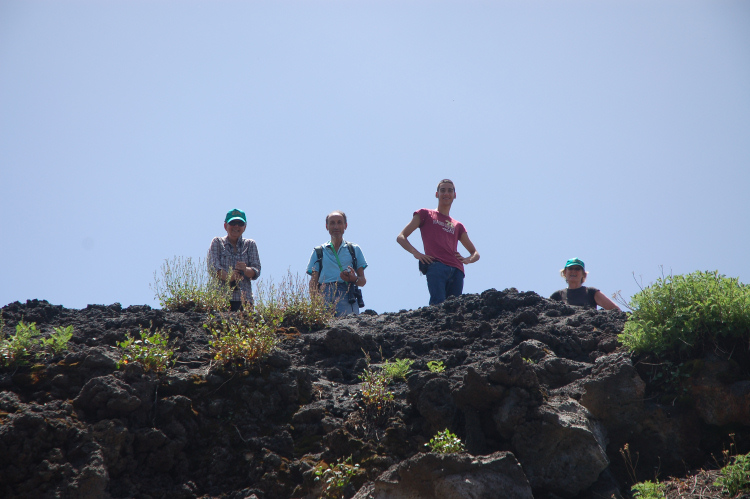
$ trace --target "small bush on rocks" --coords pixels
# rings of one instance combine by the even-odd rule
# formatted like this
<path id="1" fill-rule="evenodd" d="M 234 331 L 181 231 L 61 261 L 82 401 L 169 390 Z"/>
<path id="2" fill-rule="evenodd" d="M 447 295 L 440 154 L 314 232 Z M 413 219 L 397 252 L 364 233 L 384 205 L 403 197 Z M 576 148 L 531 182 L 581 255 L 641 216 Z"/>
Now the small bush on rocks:
<path id="1" fill-rule="evenodd" d="M 392 380 L 399 378 L 406 379 L 406 377 L 410 372 L 411 365 L 414 363 L 414 360 L 408 359 L 396 359 L 392 362 L 386 360 L 382 367 L 382 369 L 385 375 Z"/>
<path id="2" fill-rule="evenodd" d="M 3 338 L 0 342 L 0 361 L 5 366 L 20 365 L 26 363 L 26 359 L 32 355 L 38 343 L 35 339 L 40 333 L 36 330 L 36 323 L 26 324 L 22 321 L 16 325 L 16 334 L 8 338 Z"/>
<path id="3" fill-rule="evenodd" d="M 394 397 L 393 393 L 388 390 L 387 387 L 391 380 L 382 369 L 377 369 L 371 366 L 371 358 L 369 354 L 365 352 L 365 358 L 367 366 L 362 373 L 357 377 L 363 382 L 360 390 L 364 407 L 364 413 L 368 420 L 376 422 L 382 421 L 388 413 Z"/>
<path id="4" fill-rule="evenodd" d="M 22 365 L 28 363 L 28 359 L 32 357 L 40 358 L 49 355 L 55 355 L 67 349 L 67 344 L 73 334 L 73 326 L 61 327 L 55 327 L 49 338 L 36 338 L 41 334 L 36 327 L 36 323 L 27 324 L 22 321 L 16 325 L 16 334 L 8 338 L 0 338 L 0 365 L 7 366 Z"/>
<path id="5" fill-rule="evenodd" d="M 324 462 L 318 465 L 315 470 L 315 481 L 322 481 L 323 485 L 322 493 L 322 497 L 339 499 L 344 497 L 344 490 L 350 482 L 353 477 L 360 473 L 359 464 L 352 465 L 352 456 L 343 461 L 339 460 L 330 466 Z"/>
<path id="6" fill-rule="evenodd" d="M 733 497 L 744 491 L 750 490 L 750 454 L 734 456 L 729 464 L 720 470 L 720 476 L 713 485 L 722 486 L 729 495 Z"/>
<path id="7" fill-rule="evenodd" d="M 255 314 L 261 318 L 267 323 L 310 330 L 316 330 L 327 326 L 333 318 L 335 313 L 335 304 L 326 305 L 322 295 L 317 293 L 310 294 L 307 280 L 302 276 L 287 271 L 287 274 L 278 286 L 272 279 L 259 281 L 256 287 L 255 296 Z"/>
<path id="8" fill-rule="evenodd" d="M 189 257 L 175 257 L 170 260 L 165 260 L 161 268 L 161 275 L 154 271 L 154 284 L 151 286 L 155 293 L 155 297 L 163 308 L 168 310 L 177 311 L 193 309 L 200 312 L 224 311 L 229 309 L 232 290 L 223 282 L 209 272 L 206 262 L 199 258 L 196 263 Z"/>
<path id="9" fill-rule="evenodd" d="M 168 334 L 165 333 L 158 329 L 152 334 L 148 330 L 140 329 L 140 339 L 135 339 L 129 332 L 125 341 L 116 343 L 121 352 L 121 358 L 117 365 L 118 368 L 133 363 L 137 363 L 143 366 L 145 372 L 153 371 L 158 373 L 166 371 L 169 367 L 174 353 L 169 347 Z"/>
<path id="10" fill-rule="evenodd" d="M 715 272 L 698 272 L 689 274 L 663 277 L 633 296 L 631 303 L 632 312 L 619 338 L 623 345 L 637 353 L 653 352 L 658 355 L 671 351 L 691 351 L 708 346 L 725 337 L 750 339 L 750 286 L 741 283 L 735 278 L 728 278 Z"/>
<path id="11" fill-rule="evenodd" d="M 722 488 L 724 492 L 728 493 L 730 497 L 734 497 L 740 493 L 745 491 L 750 490 L 750 453 L 742 455 L 736 455 L 735 433 L 729 435 L 732 441 L 728 449 L 722 452 L 725 465 L 719 471 L 719 477 L 713 484 Z"/>
<path id="12" fill-rule="evenodd" d="M 425 446 L 429 447 L 432 452 L 444 454 L 447 453 L 452 453 L 463 452 L 465 449 L 464 445 L 458 437 L 447 429 L 436 434 Z"/>
<path id="13" fill-rule="evenodd" d="M 276 345 L 277 341 L 274 325 L 269 325 L 261 320 L 254 320 L 242 314 L 236 314 L 217 319 L 211 316 L 211 321 L 203 326 L 212 334 L 213 338 L 209 343 L 214 360 L 220 362 L 224 367 L 233 368 L 243 368 L 267 356 Z"/>
<path id="14" fill-rule="evenodd" d="M 663 485 L 657 482 L 645 481 L 646 482 L 637 483 L 632 486 L 631 491 L 634 498 L 647 499 L 664 499 L 665 495 L 663 491 Z"/>
<path id="15" fill-rule="evenodd" d="M 444 372 L 445 368 L 444 363 L 441 361 L 427 361 L 427 366 L 430 371 L 434 373 L 440 373 Z"/>
<path id="16" fill-rule="evenodd" d="M 51 355 L 56 355 L 66 350 L 67 348 L 67 344 L 73 335 L 74 329 L 72 325 L 65 327 L 55 327 L 53 332 L 48 339 L 42 338 L 39 343 L 43 351 L 42 355 L 48 354 Z"/>

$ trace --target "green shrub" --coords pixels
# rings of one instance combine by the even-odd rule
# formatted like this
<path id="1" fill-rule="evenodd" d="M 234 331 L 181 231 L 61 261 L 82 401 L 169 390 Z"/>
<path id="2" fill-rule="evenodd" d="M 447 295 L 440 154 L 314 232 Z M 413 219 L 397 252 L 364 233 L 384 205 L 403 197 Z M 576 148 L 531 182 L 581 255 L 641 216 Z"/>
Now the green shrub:
<path id="1" fill-rule="evenodd" d="M 335 315 L 335 304 L 325 304 L 322 294 L 309 292 L 309 284 L 305 277 L 287 271 L 287 274 L 278 286 L 272 279 L 264 280 L 259 280 L 255 288 L 255 314 L 260 317 L 268 324 L 276 324 L 287 327 L 294 327 L 315 330 L 328 326 Z"/>
<path id="2" fill-rule="evenodd" d="M 720 476 L 713 485 L 725 487 L 724 488 L 732 498 L 742 491 L 750 490 L 750 454 L 736 456 L 732 459 L 732 463 L 724 467 L 720 471 Z"/>
<path id="3" fill-rule="evenodd" d="M 60 353 L 66 350 L 68 341 L 72 338 L 74 329 L 72 325 L 65 327 L 55 327 L 53 332 L 49 338 L 41 339 L 39 344 L 43 351 L 42 355 L 46 354 L 55 355 Z"/>
<path id="4" fill-rule="evenodd" d="M 36 327 L 36 323 L 26 324 L 22 321 L 16 325 L 16 334 L 8 338 L 3 338 L 0 342 L 0 364 L 7 366 L 21 365 L 27 363 L 27 358 L 32 356 L 38 349 L 39 342 L 35 339 L 40 334 Z"/>
<path id="5" fill-rule="evenodd" d="M 140 333 L 140 339 L 135 339 L 128 333 L 125 341 L 116 343 L 121 351 L 121 358 L 117 365 L 118 368 L 131 363 L 137 363 L 141 364 L 146 372 L 151 371 L 159 373 L 167 370 L 172 362 L 173 352 L 169 347 L 168 334 L 164 333 L 158 329 L 152 334 L 147 330 L 141 328 Z"/>
<path id="6" fill-rule="evenodd" d="M 241 314 L 229 315 L 217 320 L 212 316 L 211 321 L 203 326 L 212 334 L 213 338 L 209 343 L 214 360 L 220 362 L 223 366 L 231 369 L 236 367 L 243 368 L 266 357 L 276 347 L 277 339 L 274 325 L 267 325 L 263 320 L 253 320 Z"/>
<path id="7" fill-rule="evenodd" d="M 464 445 L 458 437 L 447 429 L 436 434 L 425 446 L 429 447 L 432 452 L 441 453 L 441 454 L 463 452 L 465 449 Z"/>
<path id="8" fill-rule="evenodd" d="M 322 497 L 339 499 L 344 497 L 344 490 L 354 476 L 360 473 L 359 464 L 352 465 L 352 456 L 343 461 L 339 460 L 330 466 L 324 462 L 318 465 L 315 470 L 315 481 L 323 481 Z"/>
<path id="9" fill-rule="evenodd" d="M 410 373 L 410 369 L 414 361 L 410 359 L 396 359 L 391 363 L 390 361 L 386 360 L 382 367 L 383 374 L 392 380 L 399 378 L 406 379 L 406 376 Z"/>
<path id="10" fill-rule="evenodd" d="M 664 499 L 665 495 L 663 491 L 663 485 L 656 482 L 647 481 L 634 484 L 631 489 L 634 498 L 647 499 Z"/>
<path id="11" fill-rule="evenodd" d="M 445 367 L 442 361 L 427 361 L 427 366 L 430 371 L 434 373 L 442 373 L 445 369 Z"/>
<path id="12" fill-rule="evenodd" d="M 196 264 L 190 257 L 175 257 L 170 260 L 165 260 L 161 268 L 161 276 L 155 270 L 153 289 L 155 293 L 155 297 L 163 308 L 174 311 L 187 310 L 195 310 L 201 312 L 228 310 L 232 291 L 227 285 L 210 272 L 207 265 L 202 259 L 198 259 Z"/>
<path id="13" fill-rule="evenodd" d="M 0 338 L 0 366 L 14 366 L 26 364 L 31 357 L 41 358 L 50 355 L 56 355 L 67 349 L 67 344 L 73 334 L 73 326 L 61 327 L 55 327 L 49 338 L 38 338 L 41 333 L 37 330 L 36 323 L 27 324 L 22 321 L 16 325 L 16 334 L 8 338 Z M 0 335 L 2 335 L 2 328 L 0 328 Z"/>
<path id="14" fill-rule="evenodd" d="M 661 354 L 671 351 L 688 351 L 708 346 L 722 337 L 750 338 L 750 286 L 741 283 L 735 278 L 728 278 L 715 272 L 698 272 L 692 274 L 663 277 L 633 296 L 630 307 L 633 311 L 619 337 L 624 346 L 637 353 L 650 352 Z"/>
<path id="15" fill-rule="evenodd" d="M 379 370 L 371 366 L 371 359 L 369 354 L 365 352 L 365 358 L 367 366 L 358 378 L 363 382 L 360 391 L 364 408 L 364 412 L 367 419 L 374 422 L 382 422 L 390 409 L 394 396 L 387 388 L 391 378 L 387 376 L 382 369 Z"/>

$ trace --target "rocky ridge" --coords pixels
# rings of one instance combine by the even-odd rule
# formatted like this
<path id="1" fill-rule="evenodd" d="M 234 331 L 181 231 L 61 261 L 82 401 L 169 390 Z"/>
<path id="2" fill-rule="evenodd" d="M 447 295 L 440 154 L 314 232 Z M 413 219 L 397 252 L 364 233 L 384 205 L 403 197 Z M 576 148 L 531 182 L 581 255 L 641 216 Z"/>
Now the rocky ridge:
<path id="1" fill-rule="evenodd" d="M 78 311 L 36 300 L 8 305 L 1 310 L 7 335 L 19 321 L 34 322 L 44 334 L 56 326 L 74 326 L 75 333 L 65 354 L 40 364 L 0 370 L 0 497 L 276 498 L 308 498 L 321 496 L 321 484 L 315 480 L 314 467 L 350 457 L 362 470 L 345 491 L 346 498 L 626 497 L 631 483 L 620 451 L 627 443 L 634 457 L 639 480 L 682 474 L 705 463 L 724 448 L 731 432 L 741 453 L 750 445 L 750 375 L 745 354 L 718 352 L 671 367 L 647 358 L 636 358 L 618 348 L 617 336 L 627 318 L 623 312 L 581 310 L 513 288 L 450 299 L 442 305 L 379 315 L 373 312 L 336 320 L 331 327 L 312 332 L 282 329 L 278 349 L 259 365 L 245 372 L 228 372 L 211 363 L 204 313 L 169 312 L 144 306 L 92 305 Z M 164 375 L 145 373 L 136 364 L 117 370 L 117 344 L 144 326 L 167 330 L 179 358 L 174 368 Z M 415 360 L 410 375 L 390 386 L 394 401 L 380 421 L 373 422 L 362 408 L 359 376 L 367 366 L 365 352 L 375 364 L 394 358 Z M 466 444 L 467 453 L 442 455 L 426 452 L 425 442 L 447 427 Z M 441 373 L 429 372 L 427 361 L 442 361 L 446 369 Z"/>

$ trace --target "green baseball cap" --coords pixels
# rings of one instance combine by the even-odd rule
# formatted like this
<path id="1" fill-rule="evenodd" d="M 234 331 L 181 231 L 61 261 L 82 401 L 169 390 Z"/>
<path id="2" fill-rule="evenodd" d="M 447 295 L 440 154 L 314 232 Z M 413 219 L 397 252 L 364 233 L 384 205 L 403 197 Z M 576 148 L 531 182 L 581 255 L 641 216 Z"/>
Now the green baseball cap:
<path id="1" fill-rule="evenodd" d="M 566 261 L 565 268 L 567 268 L 573 266 L 580 266 L 584 271 L 585 269 L 585 265 L 583 261 L 577 258 L 572 258 Z"/>
<path id="2" fill-rule="evenodd" d="M 225 223 L 228 223 L 234 220 L 240 220 L 246 224 L 247 222 L 245 212 L 241 210 L 237 209 L 233 209 L 228 212 L 225 218 Z"/>

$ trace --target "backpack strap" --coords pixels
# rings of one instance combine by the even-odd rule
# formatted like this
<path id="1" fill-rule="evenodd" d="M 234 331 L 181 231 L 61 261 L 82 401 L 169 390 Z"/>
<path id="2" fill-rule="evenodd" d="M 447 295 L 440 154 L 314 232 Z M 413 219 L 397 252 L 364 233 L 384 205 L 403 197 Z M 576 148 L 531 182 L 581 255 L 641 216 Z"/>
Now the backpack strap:
<path id="1" fill-rule="evenodd" d="M 349 250 L 352 260 L 353 267 L 356 274 L 357 268 L 357 260 L 353 246 L 350 243 L 346 242 L 346 244 Z"/>
<path id="2" fill-rule="evenodd" d="M 322 275 L 322 267 L 323 251 L 323 247 L 321 246 L 316 246 L 314 249 L 316 253 L 317 259 L 315 263 L 314 265 L 313 263 L 313 270 L 316 263 L 319 267 L 318 273 Z"/>

